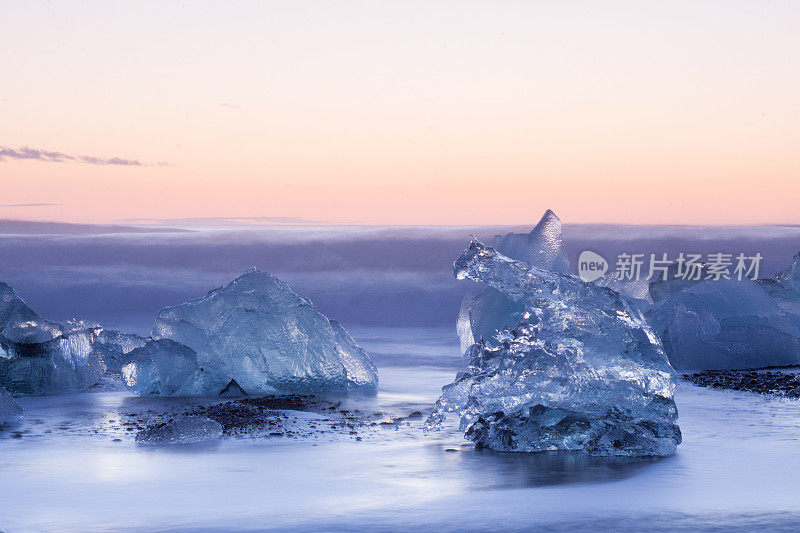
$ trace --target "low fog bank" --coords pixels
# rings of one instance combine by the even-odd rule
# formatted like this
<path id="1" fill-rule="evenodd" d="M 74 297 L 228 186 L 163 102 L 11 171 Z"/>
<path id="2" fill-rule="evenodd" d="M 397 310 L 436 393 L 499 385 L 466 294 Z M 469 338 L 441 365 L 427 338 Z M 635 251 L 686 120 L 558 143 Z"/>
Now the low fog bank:
<path id="1" fill-rule="evenodd" d="M 463 293 L 475 287 L 471 282 L 452 279 L 452 262 L 467 245 L 471 233 L 486 241 L 495 233 L 530 231 L 521 227 L 402 227 L 270 226 L 234 228 L 195 228 L 173 232 L 161 228 L 133 227 L 72 227 L 55 232 L 49 227 L 24 226 L 26 231 L 4 231 L 0 223 L 0 280 L 10 283 L 31 306 L 48 319 L 61 320 L 73 317 L 98 321 L 106 326 L 147 333 L 158 309 L 199 295 L 229 281 L 254 265 L 287 281 L 297 292 L 310 298 L 323 313 L 347 325 L 453 326 Z M 680 253 L 762 253 L 762 277 L 790 264 L 793 255 L 800 250 L 800 228 L 786 226 L 718 227 L 566 225 L 563 232 L 573 268 L 581 251 L 591 249 L 606 257 L 613 267 L 617 253 L 668 253 L 671 258 Z"/>

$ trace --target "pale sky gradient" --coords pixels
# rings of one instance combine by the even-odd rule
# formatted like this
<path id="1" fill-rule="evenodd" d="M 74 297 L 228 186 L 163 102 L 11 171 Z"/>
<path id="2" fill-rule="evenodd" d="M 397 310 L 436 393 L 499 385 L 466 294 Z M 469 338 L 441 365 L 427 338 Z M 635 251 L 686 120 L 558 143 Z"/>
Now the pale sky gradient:
<path id="1" fill-rule="evenodd" d="M 0 148 L 48 150 L 79 158 L 58 163 L 5 157 L 0 162 L 0 217 L 85 222 L 206 217 L 282 217 L 359 224 L 532 224 L 550 207 L 567 222 L 682 223 L 705 224 L 800 223 L 800 1 L 645 2 L 300 1 L 282 2 L 0 2 Z M 89 164 L 79 157 L 139 161 L 141 165 Z"/>

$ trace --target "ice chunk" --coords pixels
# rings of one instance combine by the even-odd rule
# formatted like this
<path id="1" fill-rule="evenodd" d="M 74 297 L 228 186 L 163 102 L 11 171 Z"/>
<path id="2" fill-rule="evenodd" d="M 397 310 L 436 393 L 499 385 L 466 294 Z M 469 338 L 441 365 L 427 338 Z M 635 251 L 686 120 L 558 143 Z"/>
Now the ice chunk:
<path id="1" fill-rule="evenodd" d="M 127 361 L 127 355 L 135 349 L 143 346 L 147 343 L 147 338 L 134 334 L 128 334 L 113 330 L 103 330 L 97 337 L 94 344 L 94 348 L 104 360 L 108 372 L 120 372 L 121 368 Z"/>
<path id="2" fill-rule="evenodd" d="M 9 285 L 0 282 L 0 385 L 15 394 L 48 394 L 79 390 L 95 383 L 106 370 L 101 356 L 93 351 L 93 344 L 101 329 L 97 324 L 72 320 L 62 324 L 47 321 L 38 316 L 16 293 Z"/>
<path id="3" fill-rule="evenodd" d="M 673 366 L 680 369 L 743 369 L 794 364 L 800 363 L 800 317 L 793 313 L 793 298 L 799 254 L 793 266 L 777 273 L 774 277 L 754 282 L 749 279 L 708 279 L 707 266 L 699 265 L 698 271 L 680 273 L 678 263 L 671 265 L 666 274 L 650 284 L 649 291 L 654 303 L 645 316 L 660 338 Z"/>
<path id="4" fill-rule="evenodd" d="M 180 415 L 166 422 L 145 427 L 137 433 L 136 442 L 144 444 L 188 444 L 211 441 L 221 438 L 223 431 L 221 424 L 209 418 L 198 416 Z"/>
<path id="5" fill-rule="evenodd" d="M 0 388 L 0 425 L 10 424 L 15 422 L 22 418 L 24 412 L 22 408 L 6 390 L 5 388 Z"/>
<path id="6" fill-rule="evenodd" d="M 569 263 L 562 239 L 562 223 L 555 213 L 548 209 L 530 233 L 526 234 L 509 233 L 503 236 L 497 234 L 491 242 L 491 246 L 500 253 L 507 257 L 520 261 L 524 261 L 540 268 L 565 274 L 569 273 Z"/>
<path id="7" fill-rule="evenodd" d="M 661 298 L 646 315 L 655 332 L 661 336 L 665 350 L 673 366 L 679 369 L 742 369 L 795 364 L 800 363 L 800 330 L 796 318 L 787 313 L 763 288 L 749 279 L 713 280 L 708 279 L 682 284 L 675 282 L 660 282 L 650 292 Z"/>
<path id="8" fill-rule="evenodd" d="M 708 273 L 707 266 L 701 263 L 697 263 L 697 268 L 690 273 L 685 265 L 682 273 L 680 263 L 672 263 L 667 269 L 666 275 L 662 273 L 653 281 L 649 282 L 648 287 L 648 292 L 651 300 L 655 303 L 667 299 L 683 290 L 699 283 L 707 277 Z"/>
<path id="9" fill-rule="evenodd" d="M 651 297 L 649 293 L 649 287 L 650 283 L 646 280 L 622 280 L 615 274 L 604 276 L 593 282 L 599 286 L 611 288 L 611 289 L 625 297 L 639 309 L 644 311 L 650 308 L 651 304 Z"/>
<path id="10" fill-rule="evenodd" d="M 675 375 L 659 342 L 639 311 L 613 290 L 582 281 L 578 278 L 510 259 L 475 240 L 455 263 L 454 272 L 458 279 L 468 278 L 486 283 L 525 307 L 524 319 L 499 333 L 500 346 L 478 342 L 469 349 L 469 370 L 458 375 L 454 383 L 447 385 L 426 424 L 427 430 L 439 428 L 448 412 L 458 412 L 465 435 L 477 444 L 502 451 L 580 450 L 593 455 L 670 455 L 681 441 L 674 399 Z"/>
<path id="11" fill-rule="evenodd" d="M 134 350 L 129 354 L 128 361 L 121 369 L 124 384 L 138 394 L 150 396 L 201 396 L 207 394 L 206 388 L 216 386 L 223 377 L 214 372 L 215 366 L 199 366 L 196 352 L 186 346 L 168 339 L 161 339 L 148 341 L 145 346 Z"/>
<path id="12" fill-rule="evenodd" d="M 793 257 L 792 265 L 778 272 L 770 278 L 760 279 L 757 282 L 771 295 L 776 298 L 790 300 L 800 300 L 800 252 Z"/>
<path id="13" fill-rule="evenodd" d="M 226 285 L 211 291 L 206 296 L 161 310 L 153 328 L 151 341 L 127 354 L 130 360 L 122 369 L 124 382 L 138 394 L 172 396 L 217 396 L 228 388 L 232 380 L 244 394 L 252 395 L 294 392 L 314 392 L 375 391 L 378 380 L 377 369 L 369 358 L 340 325 L 319 313 L 310 301 L 297 295 L 287 285 L 270 274 L 253 269 Z"/>
<path id="14" fill-rule="evenodd" d="M 498 331 L 519 321 L 524 311 L 524 307 L 490 286 L 475 294 L 468 294 L 462 302 L 458 320 L 458 332 L 463 352 L 480 339 L 484 339 L 488 344 L 497 345 L 495 337 Z M 547 210 L 539 222 L 529 234 L 521 234 L 509 233 L 503 236 L 497 234 L 492 241 L 492 247 L 505 256 L 517 260 L 527 262 L 540 268 L 565 274 L 569 272 L 569 265 L 562 237 L 562 223 L 552 210 Z"/>

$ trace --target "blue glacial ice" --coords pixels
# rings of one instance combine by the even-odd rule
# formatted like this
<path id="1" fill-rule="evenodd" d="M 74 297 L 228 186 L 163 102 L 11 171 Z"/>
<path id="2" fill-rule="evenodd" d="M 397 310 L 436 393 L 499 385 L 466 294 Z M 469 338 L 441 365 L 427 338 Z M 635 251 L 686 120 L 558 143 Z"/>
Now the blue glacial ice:
<path id="1" fill-rule="evenodd" d="M 94 350 L 103 358 L 108 372 L 120 372 L 122 366 L 128 362 L 129 354 L 135 349 L 144 346 L 147 342 L 147 338 L 134 334 L 130 334 L 117 331 L 104 329 L 98 335 L 94 343 Z"/>
<path id="2" fill-rule="evenodd" d="M 488 286 L 479 292 L 467 294 L 462 302 L 457 325 L 457 329 L 464 354 L 476 342 L 482 339 L 489 345 L 498 345 L 496 336 L 499 331 L 520 321 L 524 313 L 524 307 L 494 288 Z M 505 235 L 495 235 L 491 244 L 494 249 L 509 258 L 529 263 L 543 269 L 566 274 L 569 270 L 569 264 L 562 237 L 562 223 L 552 210 L 547 210 L 539 222 L 529 234 L 521 234 L 509 233 Z"/>
<path id="3" fill-rule="evenodd" d="M 800 252 L 793 257 L 792 265 L 775 273 L 772 277 L 758 280 L 758 283 L 771 295 L 776 298 L 784 300 L 795 301 L 800 300 Z"/>
<path id="4" fill-rule="evenodd" d="M 6 389 L 0 387 L 0 425 L 11 424 L 21 419 L 24 413 L 22 408 Z"/>
<path id="5" fill-rule="evenodd" d="M 74 320 L 63 323 L 56 323 L 43 319 L 30 308 L 9 285 L 0 282 L 0 386 L 15 394 L 50 394 L 80 390 L 95 383 L 106 370 L 101 355 L 94 351 L 93 345 L 102 328 L 96 324 Z"/>
<path id="6" fill-rule="evenodd" d="M 425 426 L 429 430 L 440 428 L 448 412 L 458 413 L 465 436 L 478 445 L 501 451 L 525 452 L 555 450 L 580 450 L 591 455 L 665 456 L 674 453 L 681 440 L 673 394 L 677 378 L 659 342 L 639 311 L 615 291 L 585 282 L 576 277 L 514 260 L 475 240 L 454 264 L 455 277 L 485 283 L 525 308 L 521 321 L 499 332 L 497 347 L 480 340 L 470 347 L 468 369 L 446 386 Z"/>
<path id="7" fill-rule="evenodd" d="M 213 396 L 233 394 L 268 394 L 294 392 L 317 392 L 376 391 L 378 380 L 377 369 L 369 358 L 338 322 L 329 319 L 317 311 L 310 301 L 294 293 L 288 285 L 270 274 L 253 269 L 222 287 L 212 290 L 204 296 L 160 311 L 148 342 L 125 356 L 129 360 L 122 368 L 123 380 L 129 388 L 140 394 L 162 396 Z"/>
<path id="8" fill-rule="evenodd" d="M 776 278 L 755 282 L 749 279 L 706 279 L 703 270 L 697 280 L 686 280 L 676 277 L 677 268 L 673 265 L 665 278 L 650 283 L 650 293 L 654 303 L 646 316 L 654 331 L 661 337 L 664 348 L 673 366 L 678 369 L 743 369 L 800 364 L 800 318 L 792 312 L 793 301 L 781 299 L 792 294 L 791 269 L 778 274 Z"/>
<path id="9" fill-rule="evenodd" d="M 564 246 L 562 234 L 562 222 L 553 211 L 548 209 L 530 233 L 524 234 L 509 233 L 503 236 L 499 235 L 494 236 L 490 245 L 496 250 L 507 257 L 520 261 L 524 261 L 540 268 L 565 274 L 569 272 L 569 263 Z"/>

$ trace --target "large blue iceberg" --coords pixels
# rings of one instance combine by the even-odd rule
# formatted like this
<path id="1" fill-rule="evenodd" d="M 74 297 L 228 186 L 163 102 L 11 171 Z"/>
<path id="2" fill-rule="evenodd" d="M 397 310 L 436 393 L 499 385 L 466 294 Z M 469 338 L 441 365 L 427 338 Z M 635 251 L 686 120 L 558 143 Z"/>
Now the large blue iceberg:
<path id="1" fill-rule="evenodd" d="M 286 283 L 267 273 L 253 269 L 224 286 L 213 290 L 202 297 L 161 310 L 155 322 L 150 341 L 128 353 L 121 373 L 128 388 L 142 395 L 181 396 L 251 395 L 296 392 L 320 392 L 375 391 L 378 383 L 377 368 L 339 323 L 321 315 L 309 300 L 297 295 Z"/>
<path id="2" fill-rule="evenodd" d="M 480 339 L 468 349 L 468 371 L 460 373 L 452 384 L 446 386 L 425 426 L 429 430 L 440 428 L 448 412 L 457 412 L 467 437 L 477 444 L 494 450 L 523 452 L 557 450 L 578 450 L 594 455 L 666 456 L 674 453 L 681 440 L 673 394 L 677 378 L 659 342 L 639 310 L 612 289 L 585 282 L 573 276 L 513 260 L 475 240 L 454 264 L 455 277 L 485 283 L 525 309 L 519 322 L 498 332 L 496 347 Z"/>

